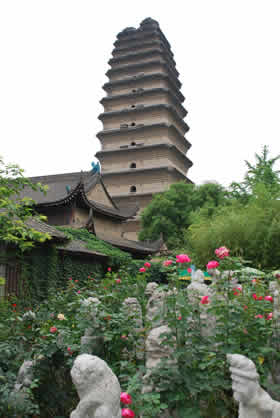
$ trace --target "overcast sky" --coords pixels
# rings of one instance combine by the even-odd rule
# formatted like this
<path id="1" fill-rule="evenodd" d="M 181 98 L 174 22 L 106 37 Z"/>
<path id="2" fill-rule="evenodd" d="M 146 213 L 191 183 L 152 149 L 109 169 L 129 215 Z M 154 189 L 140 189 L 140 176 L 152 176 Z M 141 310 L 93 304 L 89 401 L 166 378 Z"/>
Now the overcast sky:
<path id="1" fill-rule="evenodd" d="M 185 120 L 191 129 L 186 136 L 193 146 L 187 154 L 194 163 L 187 176 L 197 183 L 212 180 L 228 185 L 233 180 L 238 181 L 242 179 L 246 170 L 244 160 L 254 161 L 254 152 L 260 153 L 264 144 L 269 145 L 272 157 L 279 153 L 280 123 L 279 113 L 280 91 L 280 44 L 280 0 L 190 0 L 169 2 L 153 0 L 130 1 L 48 0 L 0 0 L 0 153 L 6 162 L 18 163 L 29 176 L 88 170 L 95 154 L 101 148 L 95 134 L 103 128 L 97 118 L 103 109 L 99 102 L 105 94 L 101 86 L 108 80 L 105 75 L 117 33 L 128 26 L 138 27 L 143 18 L 152 17 L 158 21 L 171 46 L 183 86 L 182 92 L 186 98 L 184 105 L 189 112 Z"/>

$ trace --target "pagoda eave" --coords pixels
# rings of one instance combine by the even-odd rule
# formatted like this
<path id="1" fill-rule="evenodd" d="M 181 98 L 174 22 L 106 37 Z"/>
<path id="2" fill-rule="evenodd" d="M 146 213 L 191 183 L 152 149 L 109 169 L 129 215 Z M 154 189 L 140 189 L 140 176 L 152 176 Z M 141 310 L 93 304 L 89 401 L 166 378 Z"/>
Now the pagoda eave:
<path id="1" fill-rule="evenodd" d="M 173 130 L 175 133 L 177 135 L 185 142 L 189 149 L 191 146 L 190 142 L 181 134 L 175 126 L 171 124 L 161 123 L 158 123 L 154 124 L 150 124 L 146 125 L 142 124 L 141 126 L 129 127 L 125 129 L 119 129 L 121 128 L 116 129 L 104 130 L 100 131 L 96 136 L 100 140 L 107 136 L 111 136 L 116 135 L 123 134 L 123 135 L 127 133 L 128 135 L 132 132 L 138 130 L 144 130 L 142 131 L 153 129 L 162 128 L 160 127 L 165 128 L 169 130 Z"/>
<path id="2" fill-rule="evenodd" d="M 114 68 L 109 69 L 106 73 L 106 75 L 109 79 L 113 74 L 120 74 L 123 72 L 138 70 L 143 70 L 144 72 L 146 68 L 152 66 L 156 65 L 160 65 L 166 69 L 168 77 L 170 78 L 179 90 L 182 86 L 182 84 L 178 79 L 173 73 L 173 69 L 168 63 L 161 60 L 151 60 L 151 61 L 139 63 L 137 64 L 128 64 Z M 133 75 L 130 77 L 134 77 Z"/>
<path id="3" fill-rule="evenodd" d="M 133 113 L 135 114 L 153 110 L 156 109 L 163 109 L 168 111 L 173 114 L 174 117 L 180 125 L 181 125 L 182 129 L 185 133 L 189 131 L 189 127 L 178 114 L 176 110 L 173 106 L 166 104 L 155 104 L 151 105 L 147 105 L 142 107 L 129 108 L 120 110 L 104 112 L 98 116 L 98 119 L 102 121 L 110 118 L 113 116 L 117 116 L 125 114 L 129 114 Z"/>
<path id="4" fill-rule="evenodd" d="M 159 93 L 164 93 L 169 95 L 169 96 L 176 106 L 179 106 L 182 113 L 182 117 L 186 116 L 188 112 L 187 111 L 182 105 L 174 93 L 169 89 L 161 87 L 157 87 L 159 88 L 145 89 L 140 89 L 135 92 L 126 93 L 122 94 L 118 94 L 113 96 L 107 96 L 103 98 L 100 102 L 100 104 L 108 103 L 113 102 L 120 99 L 127 99 L 142 96 L 148 96 L 153 95 Z"/>
<path id="5" fill-rule="evenodd" d="M 112 88 L 124 85 L 129 86 L 130 84 L 134 85 L 139 82 L 141 83 L 146 81 L 155 80 L 165 80 L 170 83 L 170 84 L 173 88 L 175 93 L 178 97 L 182 104 L 184 102 L 185 98 L 178 88 L 173 82 L 166 74 L 159 72 L 155 73 L 153 73 L 141 75 L 126 77 L 125 78 L 112 81 L 110 81 L 104 84 L 102 88 L 107 92 L 110 92 Z"/>
<path id="6" fill-rule="evenodd" d="M 140 173 L 145 173 L 157 171 L 162 171 L 166 172 L 166 171 L 174 173 L 183 179 L 187 178 L 185 174 L 184 174 L 174 166 L 156 166 L 158 167 L 152 166 L 154 167 L 147 167 L 136 169 L 138 168 L 132 169 L 128 169 L 103 172 L 102 175 L 105 179 L 111 175 L 126 175 Z"/>

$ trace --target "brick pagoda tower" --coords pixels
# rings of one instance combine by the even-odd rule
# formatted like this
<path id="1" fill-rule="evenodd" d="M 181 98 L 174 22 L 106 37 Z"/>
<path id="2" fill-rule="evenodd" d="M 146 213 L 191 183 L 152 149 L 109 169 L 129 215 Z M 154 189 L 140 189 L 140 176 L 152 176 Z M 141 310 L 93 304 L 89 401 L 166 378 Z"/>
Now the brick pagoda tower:
<path id="1" fill-rule="evenodd" d="M 113 57 L 108 61 L 111 67 L 106 74 L 110 80 L 102 87 L 108 95 L 100 101 L 105 110 L 99 117 L 103 124 L 103 130 L 97 134 L 103 149 L 96 154 L 101 163 L 103 180 L 109 192 L 118 205 L 122 207 L 138 204 L 140 208 L 137 217 L 123 225 L 124 236 L 129 239 L 137 239 L 137 233 L 140 227 L 139 212 L 148 205 L 154 194 L 167 190 L 171 184 L 181 181 L 188 181 L 187 174 L 188 170 L 192 165 L 186 154 L 191 145 L 184 136 L 189 128 L 183 120 L 187 113 L 182 104 L 184 97 L 180 91 L 181 85 L 169 43 L 160 29 L 158 22 L 148 17 L 140 25 L 138 29 L 128 27 L 118 34 L 114 49 L 112 53 Z"/>

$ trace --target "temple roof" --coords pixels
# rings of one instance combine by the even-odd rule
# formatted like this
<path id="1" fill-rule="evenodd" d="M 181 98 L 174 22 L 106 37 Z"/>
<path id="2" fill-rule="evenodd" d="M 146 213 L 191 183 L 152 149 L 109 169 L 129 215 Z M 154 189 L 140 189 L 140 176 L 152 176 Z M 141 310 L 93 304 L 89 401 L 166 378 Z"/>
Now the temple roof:
<path id="1" fill-rule="evenodd" d="M 134 241 L 123 238 L 116 238 L 118 239 L 111 238 L 109 239 L 101 234 L 96 235 L 101 239 L 105 241 L 114 246 L 116 246 L 121 249 L 132 253 L 136 253 L 141 255 L 145 255 L 152 254 L 159 252 L 164 245 L 163 239 L 162 237 L 160 238 L 156 241 Z"/>
<path id="2" fill-rule="evenodd" d="M 75 173 L 51 175 L 47 176 L 33 177 L 29 179 L 35 183 L 39 182 L 44 185 L 48 185 L 49 188 L 46 195 L 39 191 L 35 191 L 29 188 L 24 189 L 23 195 L 32 198 L 36 203 L 38 210 L 43 207 L 47 207 L 58 206 L 68 204 L 72 201 L 78 200 L 81 205 L 104 215 L 108 215 L 118 219 L 127 219 L 132 217 L 138 212 L 138 207 L 123 209 L 125 208 L 119 208 L 109 195 L 105 187 L 100 174 L 99 173 L 93 174 L 90 171 L 85 173 Z M 93 188 L 96 184 L 101 184 L 104 190 L 112 204 L 111 207 L 94 200 L 89 200 L 87 197 L 87 192 Z"/>

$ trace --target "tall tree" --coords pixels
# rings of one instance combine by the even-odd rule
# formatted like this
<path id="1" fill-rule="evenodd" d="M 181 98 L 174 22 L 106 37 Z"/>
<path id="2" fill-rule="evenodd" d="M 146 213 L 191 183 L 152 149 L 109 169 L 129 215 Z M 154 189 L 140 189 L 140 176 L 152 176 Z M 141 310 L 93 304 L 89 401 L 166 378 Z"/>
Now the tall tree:
<path id="1" fill-rule="evenodd" d="M 280 159 L 280 155 L 273 158 L 269 158 L 269 149 L 267 145 L 265 145 L 262 150 L 261 154 L 255 154 L 256 162 L 255 164 L 245 161 L 247 167 L 247 171 L 243 182 L 239 183 L 234 182 L 231 185 L 232 192 L 235 197 L 248 201 L 249 197 L 253 194 L 255 189 L 259 184 L 263 184 L 270 193 L 274 196 L 278 195 L 280 192 L 280 178 L 279 176 L 280 170 L 276 170 L 274 167 L 276 162 Z"/>

